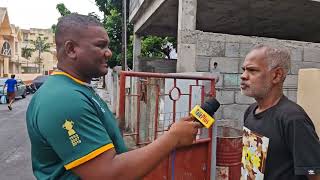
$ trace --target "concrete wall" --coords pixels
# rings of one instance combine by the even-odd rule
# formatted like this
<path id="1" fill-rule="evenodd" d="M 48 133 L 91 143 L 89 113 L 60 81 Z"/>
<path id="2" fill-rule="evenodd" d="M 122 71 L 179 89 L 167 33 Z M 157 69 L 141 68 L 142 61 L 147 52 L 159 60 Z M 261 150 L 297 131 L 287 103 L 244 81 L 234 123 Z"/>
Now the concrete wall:
<path id="1" fill-rule="evenodd" d="M 223 104 L 216 116 L 217 119 L 225 120 L 226 124 L 240 127 L 242 124 L 243 114 L 245 110 L 254 100 L 245 96 L 241 95 L 239 87 L 241 72 L 242 74 L 241 66 L 246 55 L 255 44 L 266 44 L 276 46 L 283 46 L 287 48 L 291 51 L 292 59 L 290 71 L 285 81 L 284 94 L 294 101 L 297 99 L 297 90 L 298 70 L 301 68 L 308 68 L 312 67 L 316 68 L 320 68 L 320 44 L 314 43 L 285 40 L 280 40 L 271 38 L 255 37 L 241 36 L 204 32 L 196 30 L 183 30 L 181 40 L 184 43 L 196 44 L 196 66 L 195 68 L 197 72 L 208 72 L 213 65 L 214 61 L 218 63 L 218 67 L 221 73 L 220 76 L 220 80 L 217 84 L 217 99 Z"/>
<path id="2" fill-rule="evenodd" d="M 139 64 L 138 64 L 140 72 L 147 72 L 166 73 L 174 73 L 176 72 L 176 68 L 177 60 L 172 60 L 151 58 L 139 57 Z"/>

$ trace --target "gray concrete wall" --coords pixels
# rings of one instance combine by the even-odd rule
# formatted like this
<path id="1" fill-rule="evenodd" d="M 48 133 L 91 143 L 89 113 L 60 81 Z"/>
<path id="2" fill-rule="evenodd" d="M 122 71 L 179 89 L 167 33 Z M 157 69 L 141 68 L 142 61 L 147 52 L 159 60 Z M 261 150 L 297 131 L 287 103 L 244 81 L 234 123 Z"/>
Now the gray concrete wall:
<path id="1" fill-rule="evenodd" d="M 241 72 L 242 74 L 241 66 L 246 55 L 255 44 L 266 44 L 276 46 L 282 46 L 288 48 L 291 52 L 292 58 L 290 71 L 286 79 L 284 86 L 284 94 L 294 101 L 296 101 L 298 70 L 301 68 L 308 68 L 312 67 L 316 68 L 320 68 L 320 44 L 314 43 L 285 40 L 281 40 L 270 38 L 241 36 L 204 32 L 196 30 L 192 31 L 184 30 L 182 34 L 181 41 L 185 43 L 196 43 L 196 66 L 195 68 L 197 72 L 208 72 L 213 63 L 217 62 L 221 73 L 220 76 L 220 80 L 217 84 L 217 99 L 221 102 L 222 106 L 216 114 L 216 118 L 222 120 L 220 123 L 238 127 L 241 127 L 243 118 L 243 114 L 245 110 L 254 100 L 245 96 L 241 95 L 239 87 Z"/>
<path id="2" fill-rule="evenodd" d="M 166 73 L 174 73 L 176 72 L 176 68 L 177 60 L 172 60 L 156 58 L 153 58 L 139 57 L 139 64 L 138 64 L 140 72 L 147 72 Z"/>

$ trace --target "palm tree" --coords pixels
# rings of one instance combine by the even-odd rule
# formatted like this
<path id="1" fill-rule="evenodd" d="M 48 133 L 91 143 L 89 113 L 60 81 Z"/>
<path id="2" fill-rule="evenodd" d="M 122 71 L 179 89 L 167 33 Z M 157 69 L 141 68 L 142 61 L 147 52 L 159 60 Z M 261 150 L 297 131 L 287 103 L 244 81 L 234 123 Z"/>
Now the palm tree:
<path id="1" fill-rule="evenodd" d="M 32 55 L 32 54 L 34 51 L 34 49 L 30 48 L 28 48 L 27 46 L 23 48 L 22 47 L 21 51 L 22 49 L 21 56 L 27 59 L 27 66 L 28 68 L 28 63 L 29 59 Z"/>
<path id="2" fill-rule="evenodd" d="M 39 74 L 40 72 L 40 68 L 42 61 L 41 54 L 45 52 L 50 52 L 50 49 L 52 45 L 53 44 L 49 43 L 46 42 L 48 38 L 46 37 L 43 38 L 40 36 L 39 35 L 35 41 L 31 40 L 31 45 L 32 43 L 34 47 L 34 51 L 37 51 L 38 52 L 38 56 L 36 62 L 38 65 L 39 70 L 38 68 Z"/>

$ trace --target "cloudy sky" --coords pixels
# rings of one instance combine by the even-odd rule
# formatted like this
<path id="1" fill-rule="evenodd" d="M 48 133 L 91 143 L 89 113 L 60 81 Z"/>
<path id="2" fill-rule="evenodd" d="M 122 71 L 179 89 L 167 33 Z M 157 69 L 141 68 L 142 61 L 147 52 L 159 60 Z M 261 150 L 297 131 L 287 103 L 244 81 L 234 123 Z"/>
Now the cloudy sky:
<path id="1" fill-rule="evenodd" d="M 18 26 L 25 29 L 34 28 L 51 28 L 52 24 L 56 24 L 57 20 L 60 16 L 55 6 L 59 3 L 64 3 L 67 8 L 72 12 L 77 12 L 80 14 L 87 14 L 90 12 L 94 12 L 101 16 L 103 15 L 98 9 L 95 4 L 95 0 L 0 0 L 0 7 L 7 7 L 10 23 Z"/>

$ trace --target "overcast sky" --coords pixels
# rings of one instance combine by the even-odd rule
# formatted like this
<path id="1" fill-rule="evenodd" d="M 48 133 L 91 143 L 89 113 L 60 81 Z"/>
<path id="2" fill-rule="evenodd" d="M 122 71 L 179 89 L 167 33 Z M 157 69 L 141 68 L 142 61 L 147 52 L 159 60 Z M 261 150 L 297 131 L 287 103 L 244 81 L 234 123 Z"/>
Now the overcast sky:
<path id="1" fill-rule="evenodd" d="M 78 12 L 79 14 L 83 14 L 87 15 L 90 12 L 94 12 L 101 16 L 103 15 L 98 9 L 96 5 L 94 0 L 0 0 L 0 7 L 7 7 L 10 23 L 20 27 L 24 29 L 35 28 L 51 28 L 52 24 L 56 24 L 57 20 L 60 16 L 58 11 L 56 9 L 56 5 L 59 3 L 64 3 L 67 8 L 72 12 Z"/>

